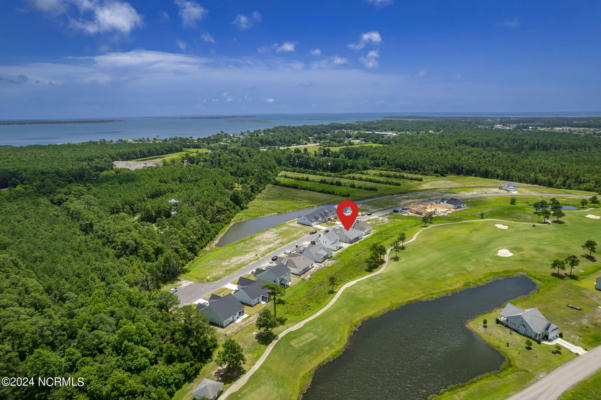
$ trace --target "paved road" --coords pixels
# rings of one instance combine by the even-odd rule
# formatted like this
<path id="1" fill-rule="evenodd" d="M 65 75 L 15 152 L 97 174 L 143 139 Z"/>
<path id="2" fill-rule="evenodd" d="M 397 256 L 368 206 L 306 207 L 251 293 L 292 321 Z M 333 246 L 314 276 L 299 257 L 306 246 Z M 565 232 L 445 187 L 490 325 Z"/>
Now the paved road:
<path id="1" fill-rule="evenodd" d="M 555 400 L 568 389 L 575 384 L 591 375 L 601 368 L 601 345 L 583 355 L 559 367 L 531 386 L 515 395 L 506 400 Z"/>
<path id="2" fill-rule="evenodd" d="M 317 235 L 308 235 L 300 239 L 295 241 L 268 254 L 260 259 L 217 281 L 206 283 L 192 283 L 186 286 L 178 288 L 177 295 L 181 305 L 192 304 L 227 284 L 237 280 L 240 277 L 251 272 L 258 267 L 265 265 L 271 262 L 271 258 L 275 255 L 279 255 L 288 250 L 294 249 L 298 243 L 299 245 L 307 241 L 315 239 Z M 450 193 L 443 196 L 462 198 L 491 197 L 508 196 L 530 196 L 535 195 L 549 197 L 566 197 L 585 198 L 589 196 L 551 193 L 536 193 L 520 193 L 516 194 L 508 193 L 481 194 L 471 195 L 462 195 Z M 369 216 L 363 216 L 362 219 L 367 220 L 383 216 L 392 213 L 395 208 L 390 208 L 375 212 Z M 431 198 L 437 198 L 441 196 L 441 192 L 433 192 L 426 191 L 418 193 L 428 194 L 432 194 Z M 409 193 L 409 200 L 416 200 L 414 197 L 417 192 Z M 395 195 L 381 197 L 397 197 Z"/>
<path id="3" fill-rule="evenodd" d="M 319 233 L 312 235 L 307 235 L 270 253 L 256 261 L 217 281 L 206 283 L 193 283 L 183 287 L 178 288 L 177 296 L 181 305 L 193 304 L 197 301 L 229 283 L 235 281 L 242 276 L 249 273 L 257 268 L 272 262 L 271 260 L 273 256 L 280 255 L 286 251 L 295 249 L 296 245 L 300 245 L 305 242 L 315 239 Z"/>
<path id="4" fill-rule="evenodd" d="M 257 362 L 252 366 L 250 370 L 241 377 L 220 396 L 218 400 L 224 400 L 230 395 L 240 389 L 260 367 L 264 362 L 280 339 L 289 333 L 297 330 L 301 328 L 307 323 L 318 317 L 328 310 L 338 299 L 345 290 L 359 282 L 377 275 L 385 271 L 389 260 L 389 255 L 392 249 L 391 248 L 386 251 L 383 265 L 379 270 L 347 283 L 341 287 L 329 303 L 316 313 L 287 329 L 277 336 L 275 340 L 271 342 Z M 510 221 L 499 219 L 479 219 L 475 220 L 470 220 L 437 224 L 424 227 L 417 231 L 411 239 L 404 243 L 409 244 L 415 241 L 423 231 L 434 228 L 443 226 L 470 223 L 478 223 L 495 221 L 499 222 L 525 224 L 531 223 Z M 377 216 L 373 215 L 371 217 L 375 218 Z"/>

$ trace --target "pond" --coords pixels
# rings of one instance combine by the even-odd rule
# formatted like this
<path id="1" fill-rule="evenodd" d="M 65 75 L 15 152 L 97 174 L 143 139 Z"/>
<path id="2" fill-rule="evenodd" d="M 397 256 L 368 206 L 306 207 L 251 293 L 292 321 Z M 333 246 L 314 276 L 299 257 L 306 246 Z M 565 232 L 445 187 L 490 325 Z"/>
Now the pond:
<path id="1" fill-rule="evenodd" d="M 216 244 L 217 247 L 223 246 L 270 228 L 274 227 L 295 219 L 316 209 L 335 206 L 335 204 L 321 206 L 291 211 L 283 213 L 265 216 L 234 223 L 222 236 Z M 397 195 L 387 195 L 356 201 L 358 204 L 370 201 L 399 196 Z"/>
<path id="2" fill-rule="evenodd" d="M 382 399 L 426 399 L 453 385 L 464 383 L 480 375 L 499 369 L 505 360 L 503 356 L 466 327 L 466 322 L 497 307 L 514 298 L 527 294 L 536 289 L 534 282 L 525 276 L 502 279 L 430 301 L 411 303 L 377 317 L 365 321 L 349 339 L 347 347 L 339 357 L 317 369 L 310 386 L 303 396 L 302 400 L 341 399 L 347 400 Z M 493 319 L 488 325 L 496 324 Z"/>

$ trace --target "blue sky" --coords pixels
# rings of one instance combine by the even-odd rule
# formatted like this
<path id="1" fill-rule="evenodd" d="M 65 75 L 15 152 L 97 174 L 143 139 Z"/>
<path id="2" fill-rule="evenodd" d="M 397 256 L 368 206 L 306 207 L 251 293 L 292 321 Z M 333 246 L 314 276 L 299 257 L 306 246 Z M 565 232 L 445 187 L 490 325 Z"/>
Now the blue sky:
<path id="1" fill-rule="evenodd" d="M 0 119 L 115 117 L 165 115 L 343 112 L 600 112 L 601 106 L 601 1 L 568 1 L 338 0 L 320 1 L 142 0 L 12 0 L 0 2 Z"/>

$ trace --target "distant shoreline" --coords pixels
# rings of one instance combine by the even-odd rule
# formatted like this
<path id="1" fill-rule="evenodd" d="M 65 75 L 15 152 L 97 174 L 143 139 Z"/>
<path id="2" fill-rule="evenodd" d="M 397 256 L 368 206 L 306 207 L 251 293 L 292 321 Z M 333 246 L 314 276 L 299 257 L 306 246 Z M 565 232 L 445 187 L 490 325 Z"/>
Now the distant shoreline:
<path id="1" fill-rule="evenodd" d="M 0 120 L 0 125 L 32 125 L 55 124 L 83 124 L 104 123 L 108 123 L 121 122 L 124 120 L 118 119 L 91 119 L 89 120 Z"/>

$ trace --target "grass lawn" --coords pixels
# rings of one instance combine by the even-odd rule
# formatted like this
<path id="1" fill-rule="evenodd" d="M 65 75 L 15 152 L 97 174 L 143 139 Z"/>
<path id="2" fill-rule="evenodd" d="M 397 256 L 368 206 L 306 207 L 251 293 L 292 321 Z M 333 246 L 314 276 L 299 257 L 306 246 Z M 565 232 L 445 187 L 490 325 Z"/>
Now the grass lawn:
<path id="1" fill-rule="evenodd" d="M 400 261 L 392 261 L 385 272 L 349 288 L 332 308 L 300 329 L 282 338 L 262 366 L 242 389 L 232 395 L 234 399 L 296 398 L 310 379 L 312 372 L 317 366 L 340 353 L 353 328 L 362 320 L 410 301 L 434 297 L 502 276 L 525 273 L 539 281 L 540 293 L 517 301 L 518 305 L 540 308 L 550 320 L 557 323 L 568 340 L 585 347 L 601 344 L 601 313 L 592 305 L 601 304 L 601 293 L 582 288 L 569 279 L 561 280 L 549 276 L 552 259 L 580 253 L 580 245 L 587 239 L 601 240 L 601 222 L 588 219 L 576 212 L 567 211 L 565 223 L 533 227 L 528 223 L 505 222 L 509 230 L 496 229 L 494 221 L 477 221 L 431 228 L 423 232 L 401 255 Z M 562 355 L 554 356 L 541 346 L 526 354 L 518 344 L 526 340 L 514 334 L 516 343 L 507 348 L 503 331 L 491 325 L 488 340 L 507 356 L 513 369 L 522 367 L 523 373 L 501 372 L 504 391 L 508 393 L 521 389 L 541 373 L 571 358 L 564 350 Z M 338 262 L 328 268 L 338 268 L 347 274 L 340 283 L 364 273 L 359 266 L 353 268 L 353 264 L 360 264 L 371 242 L 382 241 L 388 246 L 391 238 L 406 230 L 409 236 L 419 228 L 415 218 L 389 217 L 389 221 L 368 238 L 337 256 Z M 316 273 L 314 284 L 292 286 L 287 296 L 284 314 L 292 321 L 312 314 L 328 300 L 326 277 L 331 270 L 325 269 Z M 483 202 L 472 204 L 472 208 L 445 217 L 449 220 L 472 217 L 483 209 L 489 209 L 488 213 L 507 218 L 531 218 L 531 213 L 526 213 L 527 203 L 513 208 L 506 203 L 486 204 L 491 199 L 477 199 Z M 453 392 L 454 398 L 504 398 L 504 393 L 496 395 L 485 390 L 481 393 L 471 388 L 495 383 L 484 383 L 491 375 Z M 497 249 L 509 248 L 515 255 L 507 259 L 496 256 Z M 568 303 L 579 303 L 584 311 L 576 312 L 564 306 Z M 537 364 L 523 370 L 522 361 Z M 538 361 L 555 363 L 547 367 L 538 365 Z"/>
<path id="2" fill-rule="evenodd" d="M 563 394 L 558 400 L 601 400 L 601 371 L 597 371 L 597 372 L 587 379 L 581 382 Z"/>
<path id="3" fill-rule="evenodd" d="M 499 399 L 507 397 L 518 388 L 526 386 L 530 382 L 548 373 L 562 364 L 577 356 L 561 347 L 561 354 L 552 354 L 553 346 L 534 343 L 532 350 L 526 350 L 525 345 L 526 338 L 494 322 L 501 308 L 477 318 L 469 323 L 470 328 L 477 332 L 484 340 L 504 353 L 508 360 L 506 369 L 500 374 L 487 376 L 465 387 L 460 387 L 449 391 L 442 395 L 441 399 Z M 586 349 L 601 343 L 601 314 L 596 310 L 600 299 L 594 292 L 581 288 L 568 279 L 560 280 L 556 279 L 543 286 L 542 291 L 529 297 L 519 299 L 511 303 L 523 308 L 538 307 L 544 315 L 561 328 L 565 340 L 581 345 Z M 569 302 L 580 305 L 585 311 L 581 312 L 566 307 Z M 487 329 L 482 324 L 483 317 L 489 321 Z"/>
<path id="4" fill-rule="evenodd" d="M 208 282 L 218 280 L 273 251 L 301 237 L 314 228 L 302 225 L 292 221 L 258 233 L 224 246 L 203 250 L 199 256 L 190 263 L 185 274 L 181 276 L 182 279 L 200 282 Z"/>
<path id="5" fill-rule="evenodd" d="M 271 214 L 279 213 L 328 204 L 335 204 L 347 198 L 312 191 L 295 189 L 276 185 L 268 185 L 254 200 L 249 203 L 248 208 L 237 214 L 233 221 L 241 221 Z"/>

